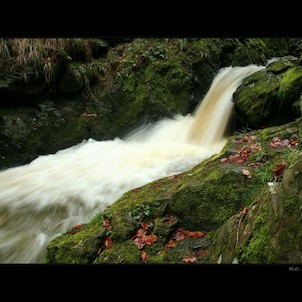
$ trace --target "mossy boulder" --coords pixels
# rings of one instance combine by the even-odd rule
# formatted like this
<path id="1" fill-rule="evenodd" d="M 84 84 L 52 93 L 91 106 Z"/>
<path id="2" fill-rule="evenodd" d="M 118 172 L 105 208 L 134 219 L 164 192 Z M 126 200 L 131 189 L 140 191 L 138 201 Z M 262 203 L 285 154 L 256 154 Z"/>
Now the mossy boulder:
<path id="1" fill-rule="evenodd" d="M 230 138 L 221 153 L 213 156 L 186 172 L 158 180 L 141 187 L 129 191 L 107 209 L 112 217 L 109 237 L 112 241 L 112 247 L 106 248 L 105 240 L 98 242 L 100 251 L 97 263 L 141 263 L 143 250 L 148 256 L 148 263 L 182 263 L 186 262 L 209 263 L 240 261 L 243 263 L 266 262 L 274 259 L 270 245 L 263 241 L 271 231 L 266 224 L 271 214 L 266 210 L 270 193 L 267 183 L 273 182 L 275 178 L 274 170 L 277 164 L 286 161 L 286 169 L 294 165 L 299 157 L 300 152 L 296 149 L 301 138 L 300 133 L 301 120 L 288 124 L 237 135 Z M 71 261 L 79 263 L 90 260 L 69 256 L 69 248 L 73 254 L 78 245 L 78 240 L 72 240 L 67 245 L 63 243 L 67 235 L 63 234 L 49 244 L 49 253 L 59 253 L 62 248 L 67 258 L 59 260 L 67 263 Z M 281 197 L 288 212 L 293 214 L 295 201 L 298 197 L 297 193 L 292 193 L 288 201 Z M 139 246 L 134 241 L 142 232 L 155 239 L 151 243 Z M 102 227 L 104 212 L 98 214 L 90 224 L 97 228 Z M 90 238 L 90 233 L 93 228 L 82 228 L 79 232 L 83 238 Z M 275 141 L 277 137 L 280 143 L 292 144 L 288 147 L 279 148 Z M 48 263 L 57 263 L 55 257 L 48 258 Z M 288 219 L 280 214 L 277 218 L 281 221 Z M 189 235 L 180 239 L 180 233 Z M 260 255 L 256 256 L 250 250 L 254 250 Z M 279 177 L 277 184 L 283 179 Z M 245 243 L 249 248 L 243 248 Z M 294 227 L 289 227 L 292 232 Z"/>
<path id="2" fill-rule="evenodd" d="M 48 245 L 47 262 L 52 263 L 83 263 L 81 264 L 90 263 L 94 263 L 98 257 L 97 258 L 101 244 L 106 237 L 106 231 L 104 227 L 99 225 L 98 220 L 94 220 L 93 222 L 88 225 L 84 224 L 71 229 L 64 234 L 59 242 L 56 238 Z M 84 232 L 78 230 L 85 230 Z M 69 255 L 67 256 L 67 250 Z"/>
<path id="3" fill-rule="evenodd" d="M 291 56 L 287 56 L 276 61 L 268 65 L 265 69 L 261 70 L 246 78 L 236 91 L 233 98 L 235 105 L 235 114 L 238 125 L 253 128 L 257 128 L 283 124 L 291 121 L 300 116 L 300 97 L 302 90 L 302 68 L 300 65 L 300 60 Z"/>
<path id="4" fill-rule="evenodd" d="M 30 103 L 30 97 L 38 96 L 42 93 L 46 85 L 45 79 L 38 77 L 36 72 L 32 67 L 28 67 L 26 71 L 26 78 L 27 78 L 26 82 L 21 78 L 20 73 L 16 72 L 12 72 L 9 74 L 0 71 L 0 106 L 3 101 L 11 100 L 9 101 L 14 102 L 13 99 L 23 98 L 25 102 L 27 99 Z"/>
<path id="5" fill-rule="evenodd" d="M 83 106 L 80 101 L 74 102 L 69 102 L 67 98 L 58 103 L 54 103 L 52 100 L 45 101 L 36 107 L 32 108 L 23 106 L 17 109 L 13 107 L 6 107 L 0 108 L 0 142 L 1 146 L 0 155 L 0 169 L 28 163 L 41 154 L 55 153 L 57 151 L 71 146 L 89 138 L 89 118 L 80 116 L 84 110 Z"/>
<path id="6" fill-rule="evenodd" d="M 239 213 L 230 218 L 221 228 L 212 233 L 212 248 L 209 253 L 210 262 L 216 263 L 220 257 L 222 259 L 221 263 L 260 264 L 296 264 L 302 262 L 302 234 L 300 224 L 302 218 L 301 214 L 302 202 L 300 191 L 302 178 L 302 156 L 301 154 L 296 157 L 295 163 L 286 171 L 285 170 L 282 182 L 274 182 L 272 187 L 265 186 L 262 191 L 250 206 L 246 215 Z"/>

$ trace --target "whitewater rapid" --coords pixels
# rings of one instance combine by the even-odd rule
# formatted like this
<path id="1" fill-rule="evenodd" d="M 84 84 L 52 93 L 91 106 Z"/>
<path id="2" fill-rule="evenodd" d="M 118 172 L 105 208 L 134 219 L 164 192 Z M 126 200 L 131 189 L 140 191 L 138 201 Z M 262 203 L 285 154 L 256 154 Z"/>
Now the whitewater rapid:
<path id="1" fill-rule="evenodd" d="M 123 139 L 118 138 L 106 141 L 97 141 L 90 139 L 67 149 L 61 150 L 54 154 L 40 156 L 29 164 L 5 170 L 0 172 L 0 263 L 44 263 L 47 244 L 54 238 L 76 224 L 89 222 L 98 211 L 102 211 L 105 207 L 115 202 L 124 192 L 143 185 L 154 180 L 186 171 L 198 163 L 214 154 L 219 153 L 225 144 L 224 131 L 233 106 L 232 95 L 245 77 L 263 68 L 255 65 L 245 67 L 228 67 L 221 70 L 215 78 L 208 92 L 194 113 L 186 116 L 177 115 L 172 119 L 164 119 L 152 125 L 144 125 L 138 128 Z"/>

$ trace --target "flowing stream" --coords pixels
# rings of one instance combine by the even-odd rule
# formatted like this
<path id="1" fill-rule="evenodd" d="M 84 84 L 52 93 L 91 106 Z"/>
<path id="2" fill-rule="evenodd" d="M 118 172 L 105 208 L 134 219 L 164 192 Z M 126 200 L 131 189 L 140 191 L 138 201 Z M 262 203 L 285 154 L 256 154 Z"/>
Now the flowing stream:
<path id="1" fill-rule="evenodd" d="M 182 116 L 178 115 L 171 119 L 164 119 L 152 125 L 141 126 L 124 138 L 104 141 L 97 141 L 90 139 L 67 149 L 61 150 L 54 154 L 40 156 L 29 164 L 0 171 L 0 263 L 41 263 L 45 262 L 47 244 L 54 238 L 76 224 L 89 222 L 94 216 L 97 211 L 101 211 L 107 206 L 115 202 L 124 192 L 143 185 L 154 180 L 186 171 L 198 163 L 214 154 L 219 153 L 225 143 L 224 132 L 233 106 L 232 95 L 244 78 L 263 68 L 255 65 L 251 65 L 244 67 L 229 67 L 221 69 L 215 78 L 208 92 L 196 110 L 192 115 Z"/>

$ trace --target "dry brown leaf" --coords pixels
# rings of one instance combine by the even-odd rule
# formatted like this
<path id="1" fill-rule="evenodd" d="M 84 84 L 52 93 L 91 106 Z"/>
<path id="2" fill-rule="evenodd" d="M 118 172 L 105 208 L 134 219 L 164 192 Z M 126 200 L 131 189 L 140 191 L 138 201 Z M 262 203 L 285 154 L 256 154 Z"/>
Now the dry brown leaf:
<path id="1" fill-rule="evenodd" d="M 112 244 L 112 240 L 111 237 L 107 237 L 104 242 L 104 244 L 106 248 L 107 249 L 111 248 Z"/>
<path id="2" fill-rule="evenodd" d="M 172 240 L 170 240 L 167 244 L 166 246 L 171 248 L 175 248 L 176 247 L 176 243 Z"/>
<path id="3" fill-rule="evenodd" d="M 273 170 L 274 174 L 274 178 L 277 180 L 282 176 L 286 165 L 286 162 L 285 161 L 281 162 L 282 163 L 276 165 Z"/>
<path id="4" fill-rule="evenodd" d="M 146 230 L 144 228 L 140 228 L 137 232 L 136 235 L 137 237 L 141 237 L 146 234 Z"/>
<path id="5" fill-rule="evenodd" d="M 195 232 L 194 233 L 193 237 L 200 238 L 205 236 L 207 234 L 204 232 L 197 231 Z"/>
<path id="6" fill-rule="evenodd" d="M 243 215 L 246 215 L 249 209 L 250 208 L 245 207 L 242 211 Z"/>
<path id="7" fill-rule="evenodd" d="M 141 258 L 144 263 L 146 263 L 148 260 L 148 255 L 143 249 L 141 253 Z"/>
<path id="8" fill-rule="evenodd" d="M 176 241 L 181 241 L 185 239 L 186 238 L 191 237 L 196 238 L 200 238 L 206 235 L 206 232 L 194 231 L 188 231 L 181 228 L 177 229 L 176 230 L 172 235 L 172 239 L 174 239 Z"/>
<path id="9" fill-rule="evenodd" d="M 144 243 L 141 239 L 141 237 L 138 237 L 134 239 L 134 241 L 135 245 L 139 248 L 137 249 L 142 249 L 145 245 L 145 241 Z"/>
<path id="10" fill-rule="evenodd" d="M 103 226 L 104 226 L 106 230 L 111 230 L 112 226 L 111 225 L 111 220 L 105 219 L 103 222 Z"/>
<path id="11" fill-rule="evenodd" d="M 221 163 L 226 163 L 228 160 L 228 158 L 223 158 L 221 159 L 220 160 Z"/>
<path id="12" fill-rule="evenodd" d="M 184 257 L 182 260 L 187 263 L 193 263 L 197 261 L 197 258 L 194 256 L 190 257 Z"/>
<path id="13" fill-rule="evenodd" d="M 153 234 L 149 235 L 145 235 L 144 240 L 144 241 L 147 245 L 151 245 L 155 242 L 157 241 L 157 236 Z"/>
<path id="14" fill-rule="evenodd" d="M 242 174 L 246 176 L 247 178 L 251 178 L 252 177 L 250 171 L 246 169 L 242 169 Z"/>
<path id="15" fill-rule="evenodd" d="M 183 229 L 177 229 L 173 235 L 172 236 L 173 239 L 177 241 L 181 241 L 185 239 L 186 237 L 182 230 Z"/>
<path id="16" fill-rule="evenodd" d="M 148 223 L 146 222 L 142 222 L 141 225 L 144 230 L 147 230 L 148 228 Z"/>

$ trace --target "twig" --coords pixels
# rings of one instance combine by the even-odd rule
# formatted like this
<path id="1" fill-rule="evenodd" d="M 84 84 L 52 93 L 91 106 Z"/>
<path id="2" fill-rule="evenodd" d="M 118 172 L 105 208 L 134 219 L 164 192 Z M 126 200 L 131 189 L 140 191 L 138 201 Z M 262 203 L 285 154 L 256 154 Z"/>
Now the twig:
<path id="1" fill-rule="evenodd" d="M 247 213 L 249 209 L 250 208 L 245 207 L 240 213 L 239 216 L 240 214 L 240 216 L 237 227 L 236 245 L 236 250 L 238 245 L 239 239 L 239 230 L 242 219 Z"/>
<path id="2" fill-rule="evenodd" d="M 237 231 L 236 246 L 236 251 L 237 249 L 239 238 L 239 230 L 242 218 L 245 216 L 243 215 L 242 215 L 239 220 L 237 227 Z"/>

